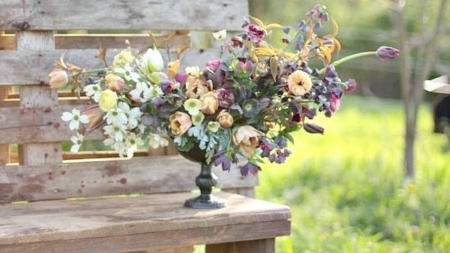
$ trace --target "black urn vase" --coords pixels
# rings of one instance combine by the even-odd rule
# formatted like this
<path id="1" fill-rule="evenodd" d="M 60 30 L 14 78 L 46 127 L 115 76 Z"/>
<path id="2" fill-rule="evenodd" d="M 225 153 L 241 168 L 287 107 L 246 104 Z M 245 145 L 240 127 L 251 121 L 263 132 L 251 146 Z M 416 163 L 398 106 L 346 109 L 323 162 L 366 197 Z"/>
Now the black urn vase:
<path id="1" fill-rule="evenodd" d="M 200 190 L 200 195 L 197 197 L 189 199 L 185 201 L 185 206 L 196 209 L 217 209 L 221 208 L 226 207 L 226 201 L 223 199 L 213 195 L 212 190 L 217 184 L 217 176 L 212 172 L 213 163 L 206 163 L 206 152 L 197 147 L 195 147 L 188 151 L 179 151 L 180 155 L 189 160 L 200 164 L 201 166 L 200 174 L 196 177 L 195 181 L 196 185 Z"/>

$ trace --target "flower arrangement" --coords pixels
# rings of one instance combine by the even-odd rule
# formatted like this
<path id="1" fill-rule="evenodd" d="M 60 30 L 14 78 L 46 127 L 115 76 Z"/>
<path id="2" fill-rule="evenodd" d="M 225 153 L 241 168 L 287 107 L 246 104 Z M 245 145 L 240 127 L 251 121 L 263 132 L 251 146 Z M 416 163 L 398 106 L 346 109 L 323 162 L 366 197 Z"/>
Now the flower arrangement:
<path id="1" fill-rule="evenodd" d="M 229 38 L 225 30 L 212 33 L 213 37 L 221 43 L 221 55 L 216 59 L 212 59 L 202 68 L 193 66 L 181 71 L 179 58 L 164 65 L 162 54 L 155 48 L 151 48 L 140 54 L 130 46 L 116 55 L 111 66 L 96 70 L 87 70 L 68 63 L 61 56 L 56 67 L 49 75 L 51 88 L 61 88 L 71 84 L 92 99 L 93 105 L 82 111 L 76 109 L 62 114 L 62 120 L 70 122 L 69 127 L 77 133 L 71 138 L 73 153 L 80 149 L 85 135 L 100 127 L 105 135 L 104 144 L 116 150 L 120 156 L 132 157 L 138 146 L 147 143 L 154 148 L 168 145 L 168 139 L 172 139 L 177 149 L 186 152 L 196 147 L 205 152 L 206 161 L 227 170 L 237 161 L 239 156 L 245 156 L 247 163 L 241 167 L 241 175 L 256 174 L 260 169 L 259 164 L 264 161 L 283 163 L 291 153 L 287 146 L 288 141 L 293 143 L 292 132 L 302 129 L 309 133 L 324 134 L 324 129 L 311 121 L 319 113 L 324 113 L 328 118 L 338 111 L 344 92 L 355 90 L 356 84 L 354 79 L 341 80 L 335 68 L 340 63 L 362 56 L 375 55 L 381 58 L 396 58 L 400 52 L 392 47 L 381 47 L 376 51 L 357 54 L 332 62 L 332 54 L 340 50 L 340 44 L 336 37 L 338 30 L 337 24 L 321 6 L 317 5 L 307 13 L 305 18 L 295 29 L 277 24 L 265 24 L 257 18 L 244 19 L 243 33 Z M 267 41 L 274 29 L 282 30 L 283 49 L 276 47 Z M 331 23 L 333 30 L 332 34 L 320 35 L 324 23 Z"/>

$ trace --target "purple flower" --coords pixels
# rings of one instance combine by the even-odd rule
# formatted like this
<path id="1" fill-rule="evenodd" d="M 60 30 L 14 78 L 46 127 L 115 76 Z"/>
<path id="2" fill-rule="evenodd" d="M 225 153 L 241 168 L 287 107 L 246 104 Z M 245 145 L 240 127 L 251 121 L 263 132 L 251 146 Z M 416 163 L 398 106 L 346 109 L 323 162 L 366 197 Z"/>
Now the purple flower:
<path id="1" fill-rule="evenodd" d="M 185 83 L 187 79 L 188 75 L 185 73 L 176 73 L 175 78 L 176 81 L 181 83 Z"/>
<path id="2" fill-rule="evenodd" d="M 386 46 L 382 46 L 377 49 L 376 53 L 379 58 L 383 60 L 384 59 L 394 59 L 400 56 L 400 51 L 397 49 L 392 47 Z"/>
<path id="3" fill-rule="evenodd" d="M 218 67 L 220 66 L 221 62 L 221 60 L 219 59 L 214 59 L 216 60 L 212 60 L 208 61 L 205 65 L 205 68 L 211 70 L 213 72 L 215 72 Z"/>
<path id="4" fill-rule="evenodd" d="M 216 155 L 214 161 L 214 165 L 217 166 L 221 165 L 223 171 L 229 171 L 231 167 L 231 162 L 227 156 L 226 156 L 225 152 L 223 152 Z"/>
<path id="5" fill-rule="evenodd" d="M 355 80 L 353 79 L 349 79 L 344 83 L 347 85 L 345 89 L 346 92 L 351 92 L 355 90 L 356 90 L 357 84 Z"/>
<path id="6" fill-rule="evenodd" d="M 241 167 L 240 171 L 242 176 L 247 176 L 249 172 L 253 175 L 255 175 L 261 170 L 260 166 L 257 165 L 249 162 L 248 163 Z"/>
<path id="7" fill-rule="evenodd" d="M 216 94 L 219 102 L 219 106 L 222 108 L 226 109 L 230 107 L 235 101 L 235 97 L 233 93 L 230 90 L 222 88 L 218 88 L 220 89 L 216 90 Z"/>
<path id="8" fill-rule="evenodd" d="M 172 82 L 168 80 L 163 80 L 165 81 L 162 81 L 160 85 L 161 89 L 163 92 L 163 93 L 167 95 L 167 94 L 171 94 L 175 87 L 173 83 Z"/>
<path id="9" fill-rule="evenodd" d="M 266 35 L 266 33 L 264 29 L 254 24 L 251 24 L 247 26 L 245 31 L 248 36 L 248 39 L 253 42 L 256 43 L 260 42 Z"/>

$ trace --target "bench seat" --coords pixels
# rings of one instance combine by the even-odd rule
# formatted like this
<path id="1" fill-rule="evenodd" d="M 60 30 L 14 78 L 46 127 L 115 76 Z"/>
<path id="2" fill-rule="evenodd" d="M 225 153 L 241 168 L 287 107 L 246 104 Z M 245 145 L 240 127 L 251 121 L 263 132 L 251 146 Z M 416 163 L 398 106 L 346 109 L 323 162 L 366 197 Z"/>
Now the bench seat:
<path id="1" fill-rule="evenodd" d="M 71 200 L 60 200 L 10 204 L 1 206 L 0 227 L 0 252 L 5 253 L 43 252 L 62 253 L 107 253 L 169 248 L 205 244 L 207 252 L 256 252 L 274 252 L 274 237 L 290 234 L 290 209 L 286 206 L 224 192 L 217 192 L 216 195 L 226 199 L 229 207 L 215 210 L 202 210 L 183 207 L 184 200 L 195 196 L 195 193 L 178 193 L 145 195 L 122 197 L 107 197 Z M 252 243 L 245 243 L 247 249 L 240 249 L 239 242 L 256 241 Z"/>

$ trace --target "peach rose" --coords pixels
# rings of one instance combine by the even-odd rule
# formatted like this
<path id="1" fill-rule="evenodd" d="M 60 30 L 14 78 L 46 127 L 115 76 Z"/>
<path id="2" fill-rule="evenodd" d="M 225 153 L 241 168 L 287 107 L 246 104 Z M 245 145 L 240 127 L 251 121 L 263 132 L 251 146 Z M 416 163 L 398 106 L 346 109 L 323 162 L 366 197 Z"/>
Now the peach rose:
<path id="1" fill-rule="evenodd" d="M 190 98 L 198 98 L 205 94 L 206 93 L 212 90 L 212 82 L 210 81 L 205 81 L 199 78 L 192 76 L 188 76 L 186 80 L 186 95 Z"/>
<path id="2" fill-rule="evenodd" d="M 247 157 L 251 156 L 255 148 L 259 146 L 259 138 L 265 134 L 261 132 L 253 127 L 249 125 L 246 125 L 239 127 L 236 131 L 233 136 L 233 140 L 236 146 L 238 144 L 241 150 Z"/>
<path id="3" fill-rule="evenodd" d="M 171 130 L 173 135 L 179 136 L 183 135 L 192 125 L 193 124 L 191 118 L 187 113 L 181 112 L 176 112 L 169 117 Z"/>
<path id="4" fill-rule="evenodd" d="M 213 92 L 208 92 L 206 93 L 200 97 L 201 104 L 201 110 L 204 114 L 209 115 L 213 114 L 218 110 L 219 106 L 219 101 L 216 94 Z"/>
<path id="5" fill-rule="evenodd" d="M 224 128 L 228 128 L 232 126 L 234 122 L 234 120 L 231 114 L 224 110 L 223 110 L 218 114 L 217 119 L 218 123 L 219 121 L 220 126 Z"/>
<path id="6" fill-rule="evenodd" d="M 311 90 L 312 86 L 312 82 L 310 76 L 305 72 L 300 70 L 296 70 L 296 71 L 289 75 L 288 78 L 287 82 L 289 90 L 290 93 L 296 96 L 300 96 L 305 94 Z"/>

